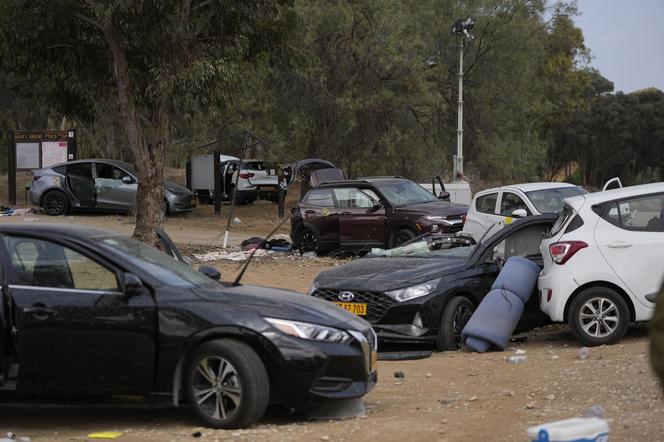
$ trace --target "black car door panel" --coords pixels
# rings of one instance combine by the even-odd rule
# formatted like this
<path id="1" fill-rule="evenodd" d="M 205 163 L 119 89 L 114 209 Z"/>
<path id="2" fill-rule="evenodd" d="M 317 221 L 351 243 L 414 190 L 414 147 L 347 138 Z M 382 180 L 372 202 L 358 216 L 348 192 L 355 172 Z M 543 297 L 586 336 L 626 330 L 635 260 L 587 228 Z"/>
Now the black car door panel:
<path id="1" fill-rule="evenodd" d="M 151 387 L 156 353 L 156 309 L 154 301 L 147 290 L 142 294 L 127 299 L 119 288 L 115 271 L 79 251 L 54 242 L 33 238 L 4 236 L 3 242 L 8 254 L 11 276 L 8 288 L 9 298 L 13 311 L 13 332 L 17 349 L 19 368 L 17 388 L 19 392 L 42 393 L 138 393 L 147 391 Z"/>

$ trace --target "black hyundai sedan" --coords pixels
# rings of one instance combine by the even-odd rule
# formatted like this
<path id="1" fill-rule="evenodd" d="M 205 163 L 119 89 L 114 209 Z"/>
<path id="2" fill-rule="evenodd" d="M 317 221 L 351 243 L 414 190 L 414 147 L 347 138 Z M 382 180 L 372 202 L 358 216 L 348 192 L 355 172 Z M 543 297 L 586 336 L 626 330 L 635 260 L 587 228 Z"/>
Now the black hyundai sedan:
<path id="1" fill-rule="evenodd" d="M 334 305 L 290 291 L 254 286 L 236 286 L 211 279 L 159 251 L 135 240 L 107 231 L 77 226 L 0 224 L 0 375 L 0 389 L 14 397 L 170 393 L 176 405 L 185 401 L 208 426 L 219 428 L 240 428 L 260 419 L 269 404 L 284 404 L 295 409 L 323 400 L 361 397 L 373 388 L 376 381 L 376 337 L 368 322 Z"/>
<path id="2" fill-rule="evenodd" d="M 426 234 L 392 250 L 375 249 L 365 257 L 321 273 L 314 282 L 309 294 L 315 297 L 330 301 L 367 320 L 372 324 L 382 342 L 434 343 L 439 350 L 457 350 L 461 343 L 461 331 L 479 303 L 488 292 L 506 259 L 512 256 L 521 256 L 530 259 L 542 267 L 542 259 L 539 248 L 541 240 L 556 220 L 555 215 L 539 215 L 518 220 L 476 244 L 473 240 L 463 234 L 449 235 Z M 549 321 L 539 308 L 538 294 L 532 294 L 517 329 L 522 330 L 545 324 Z"/>

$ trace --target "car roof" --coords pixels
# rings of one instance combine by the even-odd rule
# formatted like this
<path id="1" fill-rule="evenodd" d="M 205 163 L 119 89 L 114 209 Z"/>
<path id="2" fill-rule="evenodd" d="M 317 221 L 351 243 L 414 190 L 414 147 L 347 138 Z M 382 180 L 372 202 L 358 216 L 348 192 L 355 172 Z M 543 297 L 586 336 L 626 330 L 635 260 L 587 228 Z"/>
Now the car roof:
<path id="1" fill-rule="evenodd" d="M 320 184 L 316 187 L 330 187 L 346 185 L 363 185 L 370 184 L 376 182 L 389 182 L 412 181 L 400 176 L 378 176 L 376 177 L 361 177 L 357 179 L 353 180 L 348 180 L 328 181 Z"/>
<path id="2" fill-rule="evenodd" d="M 595 204 L 619 199 L 632 197 L 654 193 L 664 192 L 664 182 L 657 182 L 655 183 L 631 186 L 603 191 L 594 192 L 567 198 L 563 201 L 566 203 L 577 209 L 585 200 L 591 204 Z"/>
<path id="3" fill-rule="evenodd" d="M 511 190 L 515 189 L 523 192 L 527 192 L 539 190 L 558 188 L 569 187 L 579 187 L 573 184 L 562 182 L 532 182 L 530 183 L 523 183 L 513 184 L 491 188 L 477 193 L 488 193 L 501 190 Z"/>
<path id="4" fill-rule="evenodd" d="M 39 234 L 39 236 L 47 238 L 53 236 L 62 236 L 73 239 L 86 240 L 103 236 L 121 236 L 119 233 L 107 230 L 86 226 L 80 225 L 41 223 L 28 224 L 20 223 L 9 223 L 5 224 L 0 224 L 0 233 L 9 234 Z"/>
<path id="5" fill-rule="evenodd" d="M 118 160 L 110 159 L 91 158 L 89 159 L 85 159 L 73 160 L 56 164 L 44 168 L 41 170 L 51 169 L 53 168 L 70 164 L 75 164 L 93 162 L 110 164 L 124 169 L 128 167 L 134 168 L 132 167 L 134 166 L 130 163 Z"/>

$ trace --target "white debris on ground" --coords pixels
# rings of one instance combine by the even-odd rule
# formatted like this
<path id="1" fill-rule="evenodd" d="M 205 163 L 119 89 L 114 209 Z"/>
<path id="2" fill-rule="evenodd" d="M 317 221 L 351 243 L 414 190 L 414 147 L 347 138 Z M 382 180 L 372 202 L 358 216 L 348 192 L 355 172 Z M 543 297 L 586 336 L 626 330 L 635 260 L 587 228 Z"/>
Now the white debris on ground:
<path id="1" fill-rule="evenodd" d="M 249 258 L 253 253 L 255 258 L 272 254 L 271 250 L 263 249 L 251 249 L 253 250 L 228 252 L 229 251 L 218 251 L 201 254 L 193 254 L 192 257 L 198 261 L 205 262 L 222 260 L 239 261 L 243 261 Z"/>

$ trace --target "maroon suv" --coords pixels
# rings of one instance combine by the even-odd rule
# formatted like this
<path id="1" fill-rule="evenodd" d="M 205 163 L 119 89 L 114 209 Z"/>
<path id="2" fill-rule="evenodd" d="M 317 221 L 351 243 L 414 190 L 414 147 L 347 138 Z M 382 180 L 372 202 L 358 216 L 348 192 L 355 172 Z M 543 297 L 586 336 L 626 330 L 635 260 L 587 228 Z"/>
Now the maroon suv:
<path id="1" fill-rule="evenodd" d="M 310 251 L 321 252 L 335 250 L 367 250 L 373 247 L 389 248 L 394 247 L 426 232 L 454 232 L 462 230 L 468 206 L 441 201 L 430 192 L 410 180 L 400 177 L 374 177 L 325 183 L 311 189 L 291 211 L 291 238 L 298 249 L 303 252 Z"/>

